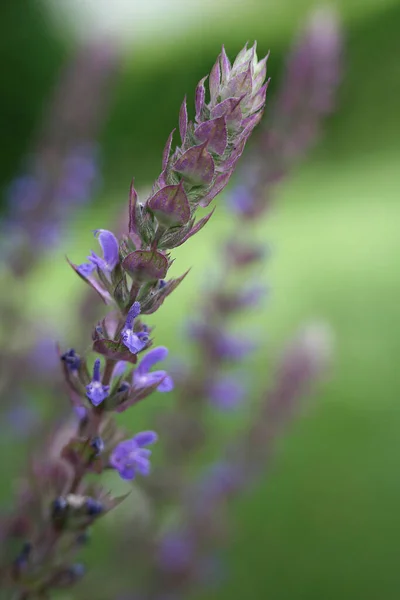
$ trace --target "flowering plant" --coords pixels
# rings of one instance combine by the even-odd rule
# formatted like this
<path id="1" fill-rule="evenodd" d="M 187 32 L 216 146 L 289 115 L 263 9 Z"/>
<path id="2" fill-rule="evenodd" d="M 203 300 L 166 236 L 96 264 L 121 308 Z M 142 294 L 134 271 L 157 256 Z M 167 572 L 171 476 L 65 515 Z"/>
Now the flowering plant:
<path id="1" fill-rule="evenodd" d="M 182 104 L 179 117 L 180 146 L 171 151 L 173 131 L 169 137 L 163 154 L 162 172 L 154 184 L 151 195 L 144 203 L 140 203 L 135 188 L 131 185 L 128 232 L 119 239 L 110 231 L 102 229 L 94 230 L 103 253 L 91 253 L 86 263 L 70 265 L 80 277 L 93 288 L 112 310 L 94 327 L 92 349 L 99 356 L 90 370 L 86 357 L 71 349 L 59 353 L 70 401 L 79 418 L 78 425 L 67 423 L 52 437 L 42 457 L 33 460 L 28 478 L 19 496 L 15 516 L 3 523 L 4 548 L 1 575 L 4 589 L 22 599 L 48 597 L 49 591 L 73 585 L 83 574 L 83 567 L 73 560 L 88 527 L 122 501 L 124 497 L 113 497 L 89 475 L 100 474 L 107 469 L 115 469 L 125 480 L 148 474 L 150 466 L 150 445 L 157 440 L 156 434 L 150 431 L 138 433 L 131 437 L 117 425 L 112 413 L 123 412 L 155 391 L 168 392 L 173 388 L 173 381 L 165 371 L 151 371 L 152 366 L 166 357 L 167 350 L 161 346 L 150 350 L 153 342 L 151 329 L 140 319 L 156 311 L 187 275 L 167 280 L 167 274 L 171 263 L 170 250 L 183 244 L 206 224 L 212 213 L 195 222 L 197 206 L 207 206 L 227 184 L 251 133 L 261 119 L 266 93 L 266 58 L 258 62 L 255 46 L 241 50 L 232 66 L 223 48 L 210 74 L 209 83 L 210 98 L 206 103 L 205 77 L 196 88 L 196 113 L 194 122 L 188 120 L 186 101 Z M 20 541 L 20 551 L 13 557 L 16 539 Z M 139 363 L 137 356 L 146 353 Z"/>
<path id="2" fill-rule="evenodd" d="M 113 471 L 128 483 L 140 478 L 153 515 L 134 533 L 124 521 L 124 531 L 120 531 L 118 562 L 129 556 L 129 569 L 140 569 L 140 588 L 133 590 L 130 582 L 125 598 L 154 600 L 182 597 L 215 574 L 216 548 L 227 539 L 226 502 L 258 477 L 273 450 L 274 441 L 296 408 L 298 399 L 325 368 L 329 345 L 324 328 L 309 327 L 290 343 L 279 362 L 274 381 L 263 389 L 255 418 L 227 443 L 219 438 L 217 459 L 199 474 L 187 464 L 213 432 L 207 421 L 207 409 L 230 411 L 238 408 L 249 393 L 247 381 L 233 372 L 256 346 L 246 330 L 233 335 L 229 322 L 238 318 L 241 310 L 254 307 L 264 294 L 262 287 L 245 283 L 249 270 L 258 275 L 266 248 L 251 237 L 255 222 L 268 209 L 271 192 L 290 166 L 314 142 L 321 117 L 330 112 L 339 70 L 340 39 L 336 20 L 328 12 L 315 15 L 289 55 L 286 74 L 272 109 L 268 126 L 261 130 L 248 160 L 243 162 L 238 181 L 228 197 L 228 206 L 237 216 L 235 229 L 220 245 L 221 267 L 217 283 L 206 290 L 189 332 L 198 349 L 196 365 L 179 374 L 154 367 L 166 359 L 169 351 L 163 346 L 153 347 L 153 331 L 145 322 L 188 275 L 167 279 L 172 261 L 170 251 L 182 245 L 208 223 L 212 212 L 196 221 L 197 207 L 207 207 L 229 182 L 248 139 L 262 115 L 268 82 L 265 82 L 267 57 L 258 62 L 255 45 L 249 49 L 245 46 L 232 65 L 223 49 L 210 73 L 208 103 L 206 97 L 205 78 L 196 86 L 194 121 L 189 120 L 185 100 L 179 114 L 180 146 L 172 150 L 173 130 L 164 149 L 161 172 L 145 202 L 140 202 L 132 181 L 129 197 L 129 218 L 121 237 L 104 228 L 93 230 L 101 252 L 91 251 L 85 262 L 70 265 L 111 310 L 93 328 L 91 348 L 95 359 L 72 348 L 58 351 L 66 386 L 75 418 L 64 422 L 49 438 L 40 456 L 34 457 L 18 492 L 15 514 L 1 523 L 2 549 L 0 575 L 5 597 L 21 600 L 50 598 L 53 591 L 70 587 L 82 580 L 85 570 L 75 556 L 87 539 L 89 527 L 124 500 L 127 494 L 115 497 L 106 488 L 101 474 Z M 155 430 L 127 432 L 115 417 L 157 391 L 168 393 L 175 389 L 176 404 L 156 415 Z M 163 449 L 163 463 L 151 469 L 151 448 L 159 438 Z M 110 599 L 109 591 L 97 591 L 97 599 Z"/>

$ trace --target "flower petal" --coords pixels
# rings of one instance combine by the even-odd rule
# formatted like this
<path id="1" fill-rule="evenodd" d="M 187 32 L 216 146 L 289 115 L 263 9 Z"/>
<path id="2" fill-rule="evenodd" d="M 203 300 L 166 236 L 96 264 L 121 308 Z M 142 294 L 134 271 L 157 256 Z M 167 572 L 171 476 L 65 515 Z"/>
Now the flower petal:
<path id="1" fill-rule="evenodd" d="M 116 363 L 114 367 L 112 375 L 112 379 L 122 376 L 126 370 L 127 362 L 121 360 Z"/>
<path id="2" fill-rule="evenodd" d="M 147 341 L 143 341 L 139 336 L 130 329 L 125 329 L 121 334 L 121 339 L 123 343 L 129 350 L 132 354 L 136 354 L 145 348 Z"/>
<path id="3" fill-rule="evenodd" d="M 135 468 L 131 466 L 126 466 L 126 465 L 119 469 L 118 470 L 119 474 L 122 479 L 127 480 L 133 480 L 135 477 Z"/>
<path id="4" fill-rule="evenodd" d="M 141 360 L 136 370 L 140 376 L 147 374 L 152 366 L 161 361 L 165 360 L 168 354 L 168 348 L 160 346 L 149 351 Z"/>
<path id="5" fill-rule="evenodd" d="M 83 263 L 77 267 L 77 272 L 85 278 L 86 278 L 90 276 L 95 268 L 95 264 L 93 263 Z"/>
<path id="6" fill-rule="evenodd" d="M 119 261 L 119 246 L 118 241 L 114 234 L 107 230 L 99 229 L 95 230 L 95 234 L 98 238 L 98 240 L 102 248 L 104 260 L 107 264 L 109 269 L 113 270 Z"/>
<path id="7" fill-rule="evenodd" d="M 137 446 L 142 447 L 156 442 L 158 438 L 157 434 L 153 431 L 144 431 L 135 435 L 133 439 L 137 445 Z"/>
<path id="8" fill-rule="evenodd" d="M 150 461 L 146 458 L 139 456 L 137 456 L 135 460 L 135 467 L 138 473 L 144 476 L 146 476 L 150 474 L 151 466 Z"/>
<path id="9" fill-rule="evenodd" d="M 158 391 L 163 392 L 168 392 L 173 390 L 174 388 L 174 383 L 172 378 L 164 371 L 158 371 L 153 374 L 162 374 L 163 378 L 160 384 L 157 388 Z"/>

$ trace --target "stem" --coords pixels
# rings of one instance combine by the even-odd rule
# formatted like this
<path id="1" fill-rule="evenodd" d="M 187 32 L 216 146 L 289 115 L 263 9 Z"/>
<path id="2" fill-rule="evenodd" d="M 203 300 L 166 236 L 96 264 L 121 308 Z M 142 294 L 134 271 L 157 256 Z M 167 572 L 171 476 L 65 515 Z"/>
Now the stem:
<path id="1" fill-rule="evenodd" d="M 133 281 L 130 292 L 130 304 L 131 306 L 136 299 L 139 293 L 141 286 L 142 285 L 138 282 Z"/>
<path id="2" fill-rule="evenodd" d="M 103 380 L 102 381 L 103 385 L 109 385 L 111 380 L 112 375 L 115 364 L 115 361 L 108 359 L 107 358 L 105 365 L 103 376 Z"/>
<path id="3" fill-rule="evenodd" d="M 162 236 L 165 232 L 167 228 L 159 223 L 153 240 L 151 246 L 152 250 L 157 250 L 158 244 Z"/>

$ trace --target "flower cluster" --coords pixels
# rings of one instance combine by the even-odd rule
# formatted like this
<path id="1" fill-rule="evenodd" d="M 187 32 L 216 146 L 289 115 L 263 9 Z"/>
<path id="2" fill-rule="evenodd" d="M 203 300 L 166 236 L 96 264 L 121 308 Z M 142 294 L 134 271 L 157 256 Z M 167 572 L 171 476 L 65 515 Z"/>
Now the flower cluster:
<path id="1" fill-rule="evenodd" d="M 251 218 L 261 216 L 270 205 L 273 193 L 277 185 L 294 165 L 305 156 L 307 152 L 317 141 L 324 118 L 335 110 L 337 92 L 341 77 L 342 47 L 342 34 L 337 15 L 333 10 L 326 7 L 313 12 L 295 41 L 287 56 L 285 70 L 267 118 L 247 162 L 238 175 L 239 183 L 229 198 L 229 205 L 243 218 Z"/>
<path id="2" fill-rule="evenodd" d="M 77 274 L 93 288 L 112 309 L 93 329 L 92 350 L 98 356 L 90 369 L 87 357 L 71 349 L 60 353 L 60 359 L 71 404 L 78 416 L 78 422 L 66 423 L 50 440 L 44 456 L 34 459 L 23 491 L 17 503 L 17 513 L 4 535 L 6 543 L 21 539 L 22 550 L 19 556 L 1 569 L 2 582 L 25 598 L 48 595 L 49 590 L 71 586 L 84 574 L 81 565 L 71 560 L 89 526 L 125 498 L 114 498 L 94 479 L 85 477 L 90 473 L 99 475 L 107 469 L 116 470 L 125 481 L 150 472 L 149 447 L 158 437 L 151 430 L 131 436 L 117 424 L 113 414 L 123 412 L 155 391 L 167 392 L 173 389 L 173 380 L 165 370 L 152 371 L 153 366 L 167 357 L 167 348 L 153 347 L 152 330 L 141 320 L 143 316 L 155 312 L 186 276 L 167 280 L 171 259 L 168 251 L 182 244 L 205 225 L 212 213 L 195 223 L 197 206 L 206 206 L 226 185 L 252 131 L 261 118 L 266 92 L 266 59 L 258 62 L 255 45 L 249 50 L 245 46 L 231 66 L 223 48 L 210 74 L 210 99 L 206 102 L 204 80 L 199 83 L 196 92 L 196 116 L 193 122 L 188 120 L 186 101 L 182 105 L 179 118 L 181 145 L 172 151 L 172 133 L 163 154 L 162 172 L 154 184 L 150 197 L 142 204 L 132 183 L 130 194 L 128 233 L 119 239 L 109 230 L 96 229 L 94 233 L 102 250 L 101 255 L 92 252 L 85 263 L 78 265 L 70 263 Z M 22 517 L 23 525 L 18 529 L 17 524 Z"/>
<path id="3" fill-rule="evenodd" d="M 47 112 L 34 147 L 26 161 L 23 173 L 10 184 L 8 191 L 9 212 L 5 221 L 2 249 L 12 270 L 20 275 L 26 273 L 41 249 L 58 244 L 66 221 L 76 208 L 90 199 L 99 182 L 99 157 L 97 137 L 104 120 L 109 98 L 110 82 L 116 71 L 119 62 L 116 47 L 106 42 L 94 42 L 81 47 L 64 68 L 49 103 Z"/>

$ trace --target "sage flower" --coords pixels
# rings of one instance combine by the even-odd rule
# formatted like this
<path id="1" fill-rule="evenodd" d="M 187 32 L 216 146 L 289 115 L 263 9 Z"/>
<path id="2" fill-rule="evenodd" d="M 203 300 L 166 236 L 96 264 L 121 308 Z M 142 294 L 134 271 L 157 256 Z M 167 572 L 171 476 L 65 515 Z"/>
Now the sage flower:
<path id="1" fill-rule="evenodd" d="M 92 251 L 91 255 L 88 257 L 89 263 L 84 263 L 78 267 L 79 273 L 85 277 L 91 274 L 96 267 L 105 274 L 108 279 L 110 278 L 110 274 L 119 262 L 119 246 L 118 241 L 113 233 L 107 230 L 100 229 L 94 231 L 94 235 L 97 237 L 103 252 L 103 258 L 100 257 Z"/>
<path id="2" fill-rule="evenodd" d="M 100 366 L 101 364 L 99 359 L 96 359 L 93 370 L 93 376 L 92 380 L 86 387 L 86 395 L 93 405 L 97 406 L 102 403 L 109 394 L 110 386 L 101 384 L 100 374 Z"/>
<path id="3" fill-rule="evenodd" d="M 135 388 L 144 388 L 154 386 L 158 381 L 159 383 L 157 390 L 161 392 L 168 392 L 172 390 L 174 386 L 172 378 L 168 375 L 166 371 L 161 370 L 150 372 L 150 369 L 157 363 L 165 359 L 169 353 L 166 347 L 158 347 L 151 350 L 143 357 L 134 371 L 132 381 Z"/>
<path id="4" fill-rule="evenodd" d="M 149 340 L 149 336 L 147 330 L 136 332 L 133 331 L 133 327 L 134 321 L 140 313 L 140 302 L 134 302 L 128 313 L 124 327 L 121 333 L 121 339 L 124 345 L 129 349 L 132 354 L 136 354 L 145 348 Z"/>
<path id="5" fill-rule="evenodd" d="M 110 458 L 110 465 L 117 470 L 122 479 L 130 480 L 134 479 L 137 473 L 145 476 L 149 474 L 150 470 L 150 460 L 151 450 L 144 447 L 157 442 L 157 435 L 151 431 L 146 431 L 138 434 L 131 439 L 119 443 L 114 450 Z"/>

